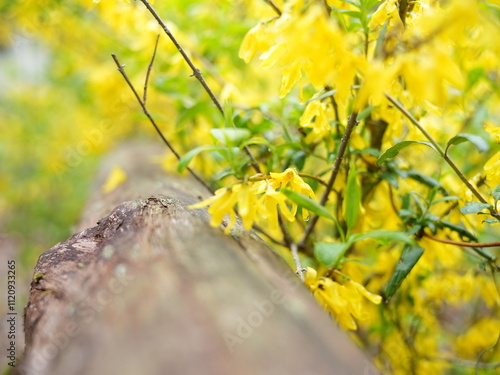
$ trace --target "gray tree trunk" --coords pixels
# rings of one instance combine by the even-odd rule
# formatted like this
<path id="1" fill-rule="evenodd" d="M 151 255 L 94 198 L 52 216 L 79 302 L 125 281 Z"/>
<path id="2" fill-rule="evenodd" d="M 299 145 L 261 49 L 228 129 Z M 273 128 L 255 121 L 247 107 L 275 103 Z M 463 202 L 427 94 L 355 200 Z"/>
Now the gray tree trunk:
<path id="1" fill-rule="evenodd" d="M 371 374 L 375 372 L 369 361 L 336 326 L 297 279 L 287 265 L 255 234 L 236 229 L 231 237 L 224 235 L 220 229 L 209 227 L 206 210 L 188 210 L 186 206 L 198 201 L 205 193 L 192 179 L 167 176 L 149 161 L 155 151 L 144 145 L 126 145 L 105 162 L 89 204 L 78 227 L 80 232 L 42 254 L 35 269 L 29 302 L 25 311 L 26 354 L 14 373 L 28 375 L 88 375 L 239 374 L 299 375 L 330 374 Z M 127 181 L 110 194 L 103 195 L 98 188 L 109 171 L 115 164 L 127 171 Z"/>

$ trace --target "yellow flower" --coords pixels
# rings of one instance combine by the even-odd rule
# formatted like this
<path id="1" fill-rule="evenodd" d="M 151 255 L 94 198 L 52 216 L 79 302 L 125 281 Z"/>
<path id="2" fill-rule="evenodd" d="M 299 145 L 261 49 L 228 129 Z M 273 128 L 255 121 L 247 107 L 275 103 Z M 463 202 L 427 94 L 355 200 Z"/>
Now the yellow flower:
<path id="1" fill-rule="evenodd" d="M 340 325 L 344 328 L 349 330 L 353 330 L 357 329 L 357 325 L 354 319 L 365 320 L 369 318 L 369 314 L 365 305 L 366 301 L 361 297 L 364 297 L 373 303 L 380 304 L 383 297 L 368 292 L 362 285 L 351 280 L 345 281 L 343 285 L 329 278 L 323 277 L 318 277 L 317 271 L 308 267 L 305 279 L 305 285 L 309 287 L 315 297 L 325 310 L 331 313 Z"/>
<path id="2" fill-rule="evenodd" d="M 242 220 L 243 225 L 245 230 L 250 230 L 257 217 L 257 198 L 255 194 L 251 189 L 251 186 L 248 184 L 237 184 L 233 186 L 233 192 L 237 194 L 238 200 L 238 212 Z"/>
<path id="3" fill-rule="evenodd" d="M 263 52 L 260 57 L 264 69 L 277 66 L 281 69 L 282 77 L 282 82 L 279 95 L 283 97 L 304 77 L 317 88 L 327 85 L 334 87 L 337 79 L 344 78 L 342 85 L 342 92 L 345 92 L 345 87 L 351 85 L 354 78 L 354 70 L 346 69 L 353 55 L 347 47 L 345 33 L 340 30 L 336 23 L 326 16 L 323 7 L 316 4 L 309 5 L 305 11 L 303 2 L 299 1 L 284 8 L 282 16 L 268 23 L 258 25 L 248 32 L 240 49 L 239 56 L 248 63 L 259 50 Z M 343 66 L 348 74 L 341 76 L 337 71 L 337 66 Z"/>
<path id="4" fill-rule="evenodd" d="M 389 19 L 389 24 L 388 26 L 389 30 L 395 27 L 402 26 L 401 20 L 399 16 L 398 1 L 396 0 L 386 0 L 377 9 L 372 16 L 368 25 L 369 29 L 373 29 L 377 27 L 381 27 Z"/>
<path id="5" fill-rule="evenodd" d="M 486 175 L 487 179 L 487 181 L 491 186 L 495 187 L 500 184 L 500 151 L 499 151 L 490 158 L 484 165 L 484 171 Z"/>
<path id="6" fill-rule="evenodd" d="M 320 141 L 322 138 L 329 134 L 331 128 L 328 116 L 331 111 L 327 104 L 323 103 L 318 100 L 314 100 L 309 103 L 300 119 L 300 126 L 307 128 L 311 128 L 313 130 L 307 135 L 306 140 L 307 143 L 312 143 Z"/>
<path id="7" fill-rule="evenodd" d="M 481 352 L 488 348 L 491 348 L 495 343 L 498 337 L 498 332 L 500 332 L 500 320 L 491 318 L 485 318 L 478 321 L 462 335 L 458 337 L 455 343 L 455 348 L 459 355 L 471 360 L 476 360 Z M 493 355 L 498 361 L 498 350 L 490 350 L 483 355 L 483 360 L 488 361 Z M 495 357 L 495 352 L 497 353 Z"/>
<path id="8" fill-rule="evenodd" d="M 390 86 L 396 76 L 398 71 L 399 61 L 396 63 L 388 66 L 380 61 L 375 61 L 368 63 L 360 64 L 360 70 L 363 76 L 361 87 L 355 101 L 355 111 L 361 111 L 369 104 L 375 106 L 380 105 L 384 99 L 384 93 Z"/>
<path id="9" fill-rule="evenodd" d="M 287 221 L 294 222 L 297 209 L 297 204 L 290 202 L 287 197 L 278 190 L 285 187 L 315 199 L 315 195 L 310 186 L 305 183 L 295 170 L 290 168 L 281 173 L 272 173 L 265 181 L 249 181 L 245 183 L 237 183 L 230 187 L 218 189 L 215 195 L 199 203 L 187 207 L 193 209 L 209 206 L 208 212 L 211 216 L 210 224 L 215 227 L 221 224 L 225 216 L 229 214 L 229 222 L 225 230 L 227 234 L 236 222 L 236 205 L 243 224 L 244 229 L 249 230 L 255 222 L 263 222 L 270 232 L 278 237 L 282 234 L 279 227 L 278 214 L 279 209 Z M 303 216 L 306 220 L 309 216 L 307 211 L 303 209 Z"/>
<path id="10" fill-rule="evenodd" d="M 278 207 L 288 221 L 293 222 L 295 219 L 294 215 L 287 206 L 287 197 L 283 194 L 273 189 L 271 185 L 267 183 L 267 187 L 264 195 L 259 199 L 258 203 L 260 216 L 259 219 L 265 221 L 266 226 L 271 234 L 280 237 L 282 234 L 279 227 L 278 214 Z"/>
<path id="11" fill-rule="evenodd" d="M 246 63 L 250 62 L 257 52 L 257 51 L 266 49 L 270 46 L 266 32 L 264 23 L 260 23 L 252 28 L 245 36 L 239 50 L 239 57 L 243 59 Z"/>
<path id="12" fill-rule="evenodd" d="M 287 95 L 295 84 L 302 78 L 301 68 L 300 63 L 294 62 L 282 70 L 282 82 L 279 94 L 279 97 L 282 98 Z"/>
<path id="13" fill-rule="evenodd" d="M 494 136 L 497 142 L 500 144 L 500 127 L 495 125 L 491 120 L 486 120 L 484 125 L 484 129 Z"/>
<path id="14" fill-rule="evenodd" d="M 215 191 L 215 195 L 199 203 L 187 207 L 191 209 L 201 208 L 206 206 L 210 206 L 208 210 L 211 216 L 210 225 L 217 228 L 222 222 L 225 216 L 229 214 L 229 222 L 225 229 L 225 233 L 228 234 L 236 221 L 236 215 L 234 210 L 234 206 L 239 198 L 232 188 L 222 188 Z"/>
<path id="15" fill-rule="evenodd" d="M 369 292 L 360 284 L 352 280 L 348 280 L 345 284 L 356 290 L 359 294 L 363 296 L 375 304 L 380 304 L 382 301 L 382 297 L 378 295 Z"/>
<path id="16" fill-rule="evenodd" d="M 103 193 L 107 194 L 113 191 L 120 185 L 126 181 L 127 177 L 127 175 L 121 167 L 117 166 L 115 166 L 110 173 L 106 181 L 101 188 Z"/>
<path id="17" fill-rule="evenodd" d="M 315 199 L 315 195 L 311 187 L 306 183 L 302 179 L 293 168 L 289 168 L 281 173 L 275 173 L 271 172 L 270 175 L 271 176 L 270 183 L 275 189 L 288 187 L 290 189 L 294 191 L 302 194 L 309 197 L 314 200 Z M 297 204 L 292 202 L 292 207 L 291 211 L 293 216 L 295 216 L 298 207 Z M 305 221 L 310 217 L 308 211 L 303 209 L 302 214 Z"/>

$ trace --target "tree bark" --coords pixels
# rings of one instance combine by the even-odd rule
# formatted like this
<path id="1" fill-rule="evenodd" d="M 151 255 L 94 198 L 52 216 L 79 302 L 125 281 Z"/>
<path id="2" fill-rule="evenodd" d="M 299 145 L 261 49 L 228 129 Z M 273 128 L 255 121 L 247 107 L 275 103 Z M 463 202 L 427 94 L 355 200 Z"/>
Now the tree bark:
<path id="1" fill-rule="evenodd" d="M 300 283 L 287 265 L 257 236 L 238 227 L 228 237 L 218 228 L 209 227 L 207 210 L 191 210 L 186 208 L 206 194 L 192 179 L 167 176 L 148 159 L 156 152 L 145 145 L 126 145 L 106 162 L 78 228 L 83 230 L 42 254 L 36 265 L 28 304 L 25 311 L 26 354 L 14 373 L 27 375 L 172 374 L 284 374 L 369 374 L 376 373 L 369 361 L 335 325 Z M 104 195 L 98 189 L 110 168 L 118 164 L 128 173 L 127 181 L 110 194 Z"/>

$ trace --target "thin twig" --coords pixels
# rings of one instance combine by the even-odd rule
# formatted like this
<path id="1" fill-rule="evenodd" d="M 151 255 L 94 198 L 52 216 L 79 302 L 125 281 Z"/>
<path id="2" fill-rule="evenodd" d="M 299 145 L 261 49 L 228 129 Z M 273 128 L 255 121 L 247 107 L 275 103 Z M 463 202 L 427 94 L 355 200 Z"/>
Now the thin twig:
<path id="1" fill-rule="evenodd" d="M 498 334 L 496 342 L 494 344 L 480 352 L 480 353 L 477 358 L 477 360 L 475 366 L 475 375 L 479 374 L 478 373 L 478 369 L 481 368 L 485 368 L 481 366 L 486 364 L 481 362 L 483 356 L 489 351 L 496 348 L 500 342 L 500 334 Z M 497 362 L 499 363 L 489 364 L 493 367 L 489 367 L 494 369 L 500 367 L 500 362 Z"/>
<path id="2" fill-rule="evenodd" d="M 296 243 L 291 243 L 290 248 L 293 258 L 296 268 L 296 272 L 299 276 L 302 282 L 304 282 L 303 268 L 302 268 L 298 251 L 298 247 Z"/>
<path id="3" fill-rule="evenodd" d="M 459 178 L 476 197 L 481 203 L 489 204 L 487 201 L 482 195 L 465 176 L 462 172 L 451 159 L 449 156 L 436 141 L 422 126 L 404 106 L 394 98 L 390 95 L 386 93 L 385 96 L 412 124 L 416 126 L 419 130 L 429 141 L 440 155 L 453 170 Z M 500 214 L 495 208 L 491 207 L 489 210 L 491 215 L 500 221 Z"/>
<path id="4" fill-rule="evenodd" d="M 151 60 L 148 66 L 144 85 L 143 96 L 143 100 L 144 105 L 146 105 L 147 97 L 147 92 L 149 79 L 154 61 L 156 55 L 160 34 L 158 34 L 155 43 L 155 45 Z"/>
<path id="5" fill-rule="evenodd" d="M 278 210 L 278 221 L 280 229 L 283 235 L 283 239 L 287 246 L 288 247 L 294 242 L 285 224 L 283 217 L 283 215 Z"/>
<path id="6" fill-rule="evenodd" d="M 278 6 L 275 4 L 273 0 L 264 0 L 264 2 L 265 2 L 272 7 L 275 12 L 280 16 L 282 15 L 282 13 Z"/>
<path id="7" fill-rule="evenodd" d="M 182 157 L 180 155 L 166 138 L 147 109 L 144 102 L 141 99 L 137 91 L 127 75 L 124 70 L 124 65 L 121 64 L 115 54 L 111 54 L 111 55 L 117 66 L 118 70 L 121 74 L 136 98 L 141 107 L 143 112 L 149 120 L 161 138 L 164 143 L 176 157 L 178 160 Z M 195 172 L 191 168 L 187 167 L 187 169 L 192 176 L 206 188 L 209 192 L 213 194 L 214 192 L 210 186 Z"/>
<path id="8" fill-rule="evenodd" d="M 325 186 L 328 186 L 327 182 L 324 181 L 324 180 L 319 177 L 312 175 L 304 173 L 298 173 L 299 176 L 303 178 L 306 178 L 314 180 Z"/>
<path id="9" fill-rule="evenodd" d="M 146 0 L 140 0 L 148 10 L 150 12 L 178 50 L 186 62 L 192 70 L 192 75 L 198 80 L 210 97 L 212 101 L 218 109 L 221 114 L 224 115 L 224 111 L 220 103 L 206 82 L 201 72 L 194 64 L 175 37 L 170 31 L 164 22 L 150 3 Z"/>
<path id="10" fill-rule="evenodd" d="M 482 250 L 482 247 L 494 247 L 492 246 L 483 246 L 486 245 L 495 245 L 494 243 L 472 243 L 462 242 L 450 240 L 439 238 L 429 234 L 424 231 L 422 234 L 426 237 L 437 242 L 449 244 L 458 246 L 463 247 L 470 247 L 473 251 L 474 255 L 487 261 L 493 269 L 500 270 L 500 266 L 496 264 L 497 257 L 494 256 Z M 498 242 L 496 245 L 497 247 L 499 244 Z M 475 246 L 477 245 L 484 245 L 482 246 Z"/>
<path id="11" fill-rule="evenodd" d="M 435 241 L 443 243 L 448 244 L 465 247 L 474 247 L 481 248 L 496 247 L 500 247 L 500 242 L 475 243 L 471 242 L 463 242 L 440 238 L 424 232 L 424 235 L 429 238 Z"/>
<path id="12" fill-rule="evenodd" d="M 320 205 L 325 206 L 326 202 L 327 204 L 329 194 L 332 189 L 339 172 L 343 158 L 348 147 L 349 141 L 353 131 L 355 127 L 358 123 L 356 119 L 357 117 L 357 113 L 353 112 L 350 117 L 340 144 L 336 159 L 332 169 L 331 175 L 320 201 Z M 303 248 L 308 238 L 313 231 L 316 224 L 320 216 L 316 215 L 311 218 L 311 219 L 307 227 L 301 240 L 299 241 L 298 246 L 299 248 Z"/>
<path id="13" fill-rule="evenodd" d="M 254 224 L 253 227 L 254 230 L 262 234 L 268 238 L 270 240 L 276 244 L 284 247 L 288 247 L 288 245 L 286 243 L 275 238 L 258 225 Z"/>
<path id="14" fill-rule="evenodd" d="M 463 366 L 470 367 L 476 367 L 480 369 L 494 369 L 500 367 L 500 363 L 488 363 L 473 361 L 465 360 L 460 358 L 456 358 L 443 356 L 437 356 L 433 357 L 429 356 L 425 356 L 420 358 L 428 361 L 443 361 L 452 363 Z"/>
<path id="15" fill-rule="evenodd" d="M 205 80 L 200 70 L 196 67 L 191 59 L 171 32 L 165 23 L 158 14 L 151 4 L 146 0 L 140 0 L 156 20 L 161 27 L 180 53 L 193 72 L 191 76 L 194 76 L 200 83 L 208 94 L 212 101 L 223 116 L 225 116 L 223 108 L 221 104 Z M 250 157 L 251 161 L 250 165 L 252 166 L 257 173 L 261 173 L 261 171 L 257 161 L 251 152 L 247 145 L 243 148 L 249 157 Z"/>
<path id="16" fill-rule="evenodd" d="M 405 107 L 398 101 L 390 95 L 386 93 L 385 96 L 404 116 L 408 118 L 413 125 L 417 127 L 420 132 L 424 135 L 435 148 L 438 153 L 442 156 L 444 156 L 444 151 L 442 148 L 425 129 Z"/>

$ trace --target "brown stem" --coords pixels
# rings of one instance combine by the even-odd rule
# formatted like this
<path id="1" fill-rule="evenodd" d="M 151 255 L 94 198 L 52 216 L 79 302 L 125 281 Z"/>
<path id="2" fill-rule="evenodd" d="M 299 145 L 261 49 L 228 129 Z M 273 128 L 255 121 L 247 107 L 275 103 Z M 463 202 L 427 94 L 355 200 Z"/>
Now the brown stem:
<path id="1" fill-rule="evenodd" d="M 408 0 L 399 0 L 399 16 L 401 20 L 403 25 L 406 25 L 406 18 L 408 7 Z"/>
<path id="2" fill-rule="evenodd" d="M 282 15 L 282 13 L 278 6 L 275 4 L 273 0 L 264 0 L 268 5 L 272 7 L 275 12 L 280 16 Z"/>
<path id="3" fill-rule="evenodd" d="M 142 102 L 143 100 L 144 105 L 146 105 L 148 84 L 152 68 L 155 58 L 157 50 L 160 34 L 158 34 L 155 43 L 155 45 L 151 60 L 148 66 L 145 80 L 143 93 L 143 97 Z"/>
<path id="4" fill-rule="evenodd" d="M 141 107 L 143 112 L 149 120 L 161 138 L 164 143 L 176 157 L 178 160 L 182 157 L 180 155 L 166 138 L 147 109 L 145 104 L 139 95 L 137 91 L 131 82 L 124 70 L 124 65 L 121 64 L 115 54 L 111 54 L 114 61 L 117 66 L 118 70 L 121 74 L 136 98 Z M 214 192 L 210 186 L 195 172 L 191 168 L 187 167 L 187 169 L 192 176 L 206 188 L 209 192 L 213 194 Z"/>
<path id="5" fill-rule="evenodd" d="M 271 241 L 276 244 L 284 247 L 288 247 L 288 244 L 275 238 L 258 225 L 254 224 L 253 227 L 254 230 L 260 233 L 265 236 Z"/>
<path id="6" fill-rule="evenodd" d="M 298 173 L 299 176 L 303 178 L 306 178 L 314 180 L 323 185 L 325 186 L 329 185 L 324 180 L 316 176 L 304 173 Z"/>
<path id="7" fill-rule="evenodd" d="M 153 16 L 180 53 L 193 72 L 191 76 L 194 76 L 200 83 L 208 94 L 212 101 L 223 116 L 225 115 L 223 108 L 221 104 L 203 77 L 201 72 L 194 64 L 191 59 L 171 32 L 156 11 L 152 6 L 147 0 L 140 0 L 148 10 Z M 244 146 L 245 151 L 252 161 L 251 165 L 255 170 L 256 172 L 261 173 L 260 168 L 257 161 L 251 152 L 248 146 Z"/>
<path id="8" fill-rule="evenodd" d="M 357 117 L 357 113 L 353 112 L 350 117 L 339 147 L 338 153 L 334 164 L 332 168 L 332 172 L 330 178 L 328 182 L 325 190 L 321 198 L 320 203 L 323 207 L 327 203 L 329 194 L 332 189 L 341 167 L 342 161 L 348 146 L 350 138 L 355 127 L 358 123 L 356 119 Z M 303 236 L 298 245 L 299 248 L 303 248 L 308 238 L 311 234 L 319 219 L 319 215 L 314 215 L 307 226 Z"/>
<path id="9" fill-rule="evenodd" d="M 435 241 L 443 243 L 448 244 L 465 247 L 475 247 L 479 248 L 496 247 L 500 247 L 500 242 L 475 243 L 469 242 L 463 242 L 440 238 L 424 232 L 423 235 Z"/>
<path id="10" fill-rule="evenodd" d="M 447 151 L 443 150 L 442 148 L 436 141 L 422 126 L 408 110 L 398 101 L 390 95 L 386 93 L 385 96 L 413 125 L 417 127 L 422 134 L 426 137 L 440 155 L 453 170 L 459 178 L 476 197 L 481 203 L 489 204 L 486 200 L 477 189 L 472 184 L 465 176 L 451 159 L 448 155 Z M 500 214 L 494 207 L 489 208 L 491 216 L 495 217 L 496 219 L 500 220 Z"/>
<path id="11" fill-rule="evenodd" d="M 221 114 L 224 115 L 224 111 L 220 103 L 217 98 L 208 85 L 204 79 L 201 72 L 194 64 L 182 47 L 153 7 L 147 0 L 140 0 L 148 10 L 153 16 L 169 38 L 178 50 L 186 62 L 192 70 L 192 75 L 198 80 L 210 97 L 212 101 L 218 109 Z"/>

